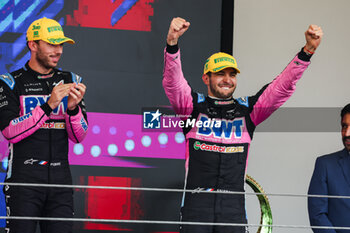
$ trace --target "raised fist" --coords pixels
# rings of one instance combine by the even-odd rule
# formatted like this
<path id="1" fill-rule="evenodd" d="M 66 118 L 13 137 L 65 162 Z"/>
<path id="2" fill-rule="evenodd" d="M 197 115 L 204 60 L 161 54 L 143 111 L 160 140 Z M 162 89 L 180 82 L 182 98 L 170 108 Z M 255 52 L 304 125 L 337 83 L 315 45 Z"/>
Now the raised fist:
<path id="1" fill-rule="evenodd" d="M 312 53 L 316 50 L 320 43 L 323 36 L 323 33 L 322 28 L 316 25 L 310 25 L 306 32 L 305 31 L 306 44 L 304 48 L 305 52 L 312 52 Z"/>
<path id="2" fill-rule="evenodd" d="M 178 17 L 177 18 L 173 18 L 170 25 L 167 37 L 167 44 L 170 45 L 176 45 L 178 42 L 179 37 L 181 37 L 188 29 L 190 25 L 189 21 L 188 23 L 185 19 Z"/>

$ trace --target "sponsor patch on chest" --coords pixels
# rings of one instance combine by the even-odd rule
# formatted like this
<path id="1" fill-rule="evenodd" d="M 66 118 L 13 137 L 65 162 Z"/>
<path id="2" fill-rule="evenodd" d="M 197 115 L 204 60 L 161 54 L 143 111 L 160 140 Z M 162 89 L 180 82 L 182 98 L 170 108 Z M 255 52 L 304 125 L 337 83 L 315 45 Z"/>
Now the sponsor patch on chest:
<path id="1" fill-rule="evenodd" d="M 240 153 L 244 152 L 244 146 L 224 146 L 213 144 L 211 144 L 197 141 L 195 142 L 194 142 L 193 146 L 195 150 L 199 150 L 212 152 L 229 153 Z"/>
<path id="2" fill-rule="evenodd" d="M 215 122 L 220 122 L 220 124 L 205 124 L 204 123 L 202 127 L 197 127 L 197 132 L 196 130 L 197 135 L 198 135 L 217 138 L 232 139 L 238 139 L 242 137 L 243 131 L 245 127 L 245 122 L 243 117 L 240 118 L 238 118 L 231 120 L 219 119 L 215 119 Z M 214 121 L 206 115 L 204 114 L 200 114 L 198 118 L 200 122 L 203 122 Z"/>
<path id="3" fill-rule="evenodd" d="M 21 103 L 22 114 L 27 114 L 31 112 L 35 107 L 40 106 L 47 102 L 49 100 L 50 96 L 44 95 L 24 95 L 26 96 L 21 96 Z M 67 104 L 68 98 L 67 96 L 63 98 L 63 99 L 57 108 L 56 108 L 52 111 L 51 115 L 56 115 L 56 116 L 65 114 L 67 109 Z"/>

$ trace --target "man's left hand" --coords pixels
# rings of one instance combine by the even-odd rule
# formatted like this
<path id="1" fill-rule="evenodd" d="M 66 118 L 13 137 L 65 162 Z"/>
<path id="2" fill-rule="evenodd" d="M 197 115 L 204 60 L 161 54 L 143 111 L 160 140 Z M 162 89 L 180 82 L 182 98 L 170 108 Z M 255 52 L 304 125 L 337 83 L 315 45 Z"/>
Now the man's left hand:
<path id="1" fill-rule="evenodd" d="M 78 83 L 80 84 L 75 84 L 71 87 L 70 92 L 68 98 L 68 109 L 70 110 L 74 110 L 77 106 L 82 100 L 84 96 L 86 91 L 86 86 L 82 83 Z"/>

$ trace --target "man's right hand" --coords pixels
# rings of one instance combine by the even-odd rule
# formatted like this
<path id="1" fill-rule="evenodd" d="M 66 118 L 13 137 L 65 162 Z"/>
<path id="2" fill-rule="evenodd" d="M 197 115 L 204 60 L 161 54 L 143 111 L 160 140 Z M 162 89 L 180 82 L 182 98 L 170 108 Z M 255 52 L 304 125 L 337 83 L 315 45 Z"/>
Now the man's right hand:
<path id="1" fill-rule="evenodd" d="M 58 107 L 64 97 L 69 95 L 71 86 L 74 84 L 70 83 L 68 84 L 60 84 L 54 87 L 51 93 L 51 95 L 47 103 L 48 103 L 52 110 Z"/>
<path id="2" fill-rule="evenodd" d="M 322 28 L 316 25 L 310 25 L 307 31 L 305 32 L 306 44 L 304 48 L 304 51 L 314 53 L 317 48 L 319 45 L 323 36 L 323 33 Z"/>
<path id="3" fill-rule="evenodd" d="M 185 19 L 178 17 L 177 18 L 173 18 L 170 25 L 167 37 L 167 44 L 173 46 L 171 45 L 176 45 L 178 42 L 179 37 L 183 35 L 188 29 L 190 25 L 189 21 L 188 23 Z"/>

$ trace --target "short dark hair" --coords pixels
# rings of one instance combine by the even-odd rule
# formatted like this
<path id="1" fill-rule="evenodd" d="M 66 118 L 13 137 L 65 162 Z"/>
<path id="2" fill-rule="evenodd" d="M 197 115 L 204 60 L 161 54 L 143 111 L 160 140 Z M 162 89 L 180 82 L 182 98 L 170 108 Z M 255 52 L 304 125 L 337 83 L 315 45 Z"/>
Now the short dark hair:
<path id="1" fill-rule="evenodd" d="M 345 115 L 346 114 L 350 113 L 350 103 L 346 105 L 341 111 L 341 118 L 342 120 Z"/>

